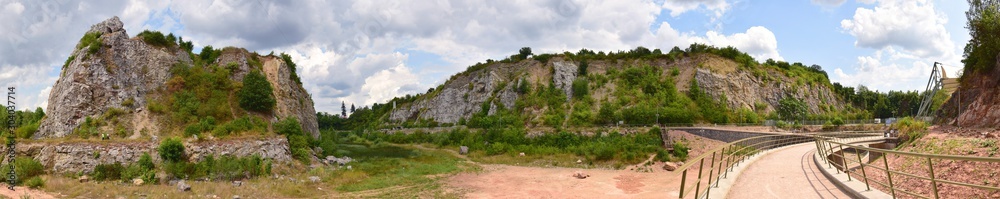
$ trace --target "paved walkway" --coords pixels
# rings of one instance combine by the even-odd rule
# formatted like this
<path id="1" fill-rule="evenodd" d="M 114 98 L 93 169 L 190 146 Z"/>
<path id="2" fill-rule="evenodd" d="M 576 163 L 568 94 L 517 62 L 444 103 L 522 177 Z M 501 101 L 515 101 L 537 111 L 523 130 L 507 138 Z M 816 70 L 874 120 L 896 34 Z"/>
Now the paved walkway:
<path id="1" fill-rule="evenodd" d="M 813 162 L 813 154 L 816 148 L 816 144 L 811 143 L 800 144 L 783 148 L 765 155 L 750 165 L 741 173 L 736 182 L 729 191 L 727 198 L 794 198 L 798 199 L 809 198 L 821 198 L 825 199 L 838 198 L 851 198 L 839 189 L 828 179 L 821 172 Z"/>

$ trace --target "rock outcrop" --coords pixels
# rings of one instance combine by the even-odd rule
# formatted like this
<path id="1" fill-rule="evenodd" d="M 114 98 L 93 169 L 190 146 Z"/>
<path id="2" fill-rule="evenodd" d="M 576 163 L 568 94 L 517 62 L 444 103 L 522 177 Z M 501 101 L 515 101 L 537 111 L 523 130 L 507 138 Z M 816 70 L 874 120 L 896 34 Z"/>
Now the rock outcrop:
<path id="1" fill-rule="evenodd" d="M 135 142 L 106 142 L 102 143 L 88 142 L 73 142 L 51 143 L 43 141 L 37 142 L 18 143 L 15 148 L 17 156 L 28 156 L 32 157 L 54 172 L 59 173 L 84 171 L 89 173 L 97 164 L 108 164 L 119 163 L 126 164 L 138 161 L 142 153 L 149 153 L 155 162 L 161 162 L 157 148 L 160 143 L 151 141 Z M 269 138 L 245 139 L 218 141 L 190 142 L 184 143 L 186 156 L 189 161 L 198 161 L 209 155 L 217 156 L 231 155 L 240 157 L 254 155 L 280 162 L 292 161 L 286 139 L 282 137 L 267 137 Z M 6 147 L 0 147 L 4 152 Z"/>
<path id="2" fill-rule="evenodd" d="M 118 17 L 113 17 L 103 22 L 93 25 L 87 33 L 100 33 L 100 49 L 92 54 L 86 47 L 74 50 L 68 63 L 62 70 L 60 77 L 52 87 L 46 110 L 46 118 L 42 120 L 40 127 L 34 138 L 43 138 L 64 137 L 69 134 L 89 117 L 96 118 L 113 108 L 126 112 L 122 119 L 129 134 L 140 134 L 137 132 L 159 132 L 161 124 L 146 108 L 150 97 L 161 91 L 168 80 L 173 77 L 170 68 L 176 64 L 194 65 L 187 51 L 174 47 L 154 46 L 146 43 L 141 37 L 129 38 Z M 299 83 L 292 81 L 289 77 L 292 72 L 282 59 L 275 56 L 261 56 L 238 48 L 228 47 L 214 62 L 222 66 L 235 65 L 230 76 L 232 80 L 239 82 L 251 69 L 251 62 L 258 63 L 272 85 L 277 104 L 271 120 L 288 117 L 296 117 L 302 125 L 303 129 L 314 137 L 319 135 L 315 112 L 311 97 Z"/>
<path id="3" fill-rule="evenodd" d="M 998 61 L 992 69 L 982 71 L 971 74 L 964 74 L 962 79 L 961 86 L 952 95 L 946 103 L 939 108 L 935 123 L 953 125 L 964 127 L 995 127 L 1000 126 L 1000 107 L 1000 79 L 996 78 L 1000 75 L 1000 54 L 997 55 Z"/>
<path id="4" fill-rule="evenodd" d="M 715 99 L 720 99 L 725 95 L 727 105 L 730 109 L 745 108 L 752 110 L 759 108 L 769 112 L 780 106 L 778 102 L 786 97 L 793 97 L 802 100 L 811 113 L 821 113 L 824 106 L 831 106 L 839 110 L 845 106 L 830 89 L 817 85 L 793 85 L 793 81 L 763 80 L 747 71 L 739 70 L 726 74 L 716 73 L 706 69 L 696 69 L 695 78 L 700 88 Z M 781 75 L 772 73 L 771 77 L 784 77 Z M 755 107 L 763 104 L 765 107 Z"/>

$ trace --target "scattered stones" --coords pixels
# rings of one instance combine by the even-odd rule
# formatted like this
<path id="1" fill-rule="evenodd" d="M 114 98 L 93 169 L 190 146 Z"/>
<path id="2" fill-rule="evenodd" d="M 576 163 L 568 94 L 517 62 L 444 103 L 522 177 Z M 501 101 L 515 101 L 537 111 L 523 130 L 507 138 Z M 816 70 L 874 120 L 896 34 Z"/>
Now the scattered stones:
<path id="1" fill-rule="evenodd" d="M 79 176 L 78 180 L 80 183 L 84 183 L 89 181 L 89 177 L 88 175 L 84 175 L 80 177 Z"/>
<path id="2" fill-rule="evenodd" d="M 469 150 L 469 147 L 465 146 L 460 146 L 460 151 L 458 152 L 462 155 L 464 155 L 468 154 Z"/>
<path id="3" fill-rule="evenodd" d="M 317 183 L 321 181 L 321 178 L 317 176 L 309 176 L 308 179 L 313 183 Z"/>
<path id="4" fill-rule="evenodd" d="M 342 166 L 343 166 L 353 161 L 353 159 L 349 157 L 345 156 L 341 158 L 338 158 L 334 156 L 328 156 L 322 161 L 327 164 L 336 164 Z"/>
<path id="5" fill-rule="evenodd" d="M 144 180 L 137 178 L 135 179 L 133 179 L 132 182 L 134 185 L 140 185 L 144 184 Z"/>
<path id="6" fill-rule="evenodd" d="M 191 186 L 187 184 L 182 180 L 181 180 L 177 182 L 177 187 L 179 191 L 191 191 Z"/>
<path id="7" fill-rule="evenodd" d="M 242 186 L 243 182 L 241 181 L 233 181 L 232 184 L 234 187 L 238 187 Z"/>
<path id="8" fill-rule="evenodd" d="M 677 169 L 678 167 L 679 166 L 675 163 L 671 162 L 665 162 L 663 169 L 669 171 L 673 171 Z"/>
<path id="9" fill-rule="evenodd" d="M 573 177 L 580 179 L 584 179 L 588 177 L 590 177 L 590 175 L 588 174 L 586 174 L 581 171 L 576 171 L 573 175 Z"/>

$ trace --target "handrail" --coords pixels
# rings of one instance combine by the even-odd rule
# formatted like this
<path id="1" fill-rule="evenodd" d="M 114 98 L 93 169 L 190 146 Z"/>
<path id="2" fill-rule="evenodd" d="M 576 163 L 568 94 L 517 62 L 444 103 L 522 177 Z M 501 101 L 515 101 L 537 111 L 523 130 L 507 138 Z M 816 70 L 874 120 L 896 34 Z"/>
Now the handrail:
<path id="1" fill-rule="evenodd" d="M 850 177 L 858 177 L 860 171 L 865 184 L 870 188 L 870 184 L 875 184 L 888 189 L 893 197 L 900 193 L 919 198 L 940 198 L 940 187 L 944 185 L 957 186 L 990 191 L 1000 191 L 1000 186 L 989 186 L 943 179 L 935 175 L 934 161 L 940 162 L 944 160 L 959 161 L 988 162 L 1000 162 L 1000 158 L 986 157 L 920 153 L 873 148 L 849 142 L 838 141 L 834 138 L 816 135 L 816 144 L 820 154 L 828 165 L 836 165 L 837 171 L 842 171 Z M 890 154 L 897 157 L 914 158 L 923 163 L 911 163 L 919 165 L 923 164 L 926 168 L 927 173 L 923 175 L 919 174 L 907 173 L 891 166 L 887 161 Z M 927 181 L 931 188 L 932 196 L 927 196 L 897 187 L 893 182 L 893 178 L 897 178 L 902 176 L 920 181 Z M 844 148 L 854 149 L 859 157 L 862 150 L 866 153 L 877 152 L 882 153 L 880 164 L 870 160 L 866 163 L 859 158 L 855 160 L 848 158 L 842 153 L 837 153 Z M 867 168 L 873 168 L 878 172 L 883 172 L 886 182 L 879 182 L 865 174 Z M 837 157 L 841 159 L 833 162 L 830 157 Z M 848 165 L 859 165 L 856 167 L 848 167 Z"/>
<path id="2" fill-rule="evenodd" d="M 746 138 L 727 143 L 717 147 L 689 160 L 674 171 L 681 173 L 681 183 L 678 198 L 684 198 L 694 191 L 694 198 L 707 198 L 711 191 L 712 186 L 718 187 L 718 181 L 728 177 L 728 173 L 732 171 L 735 166 L 738 166 L 750 157 L 765 151 L 791 145 L 812 142 L 819 143 L 816 136 L 821 135 L 828 137 L 859 138 L 877 136 L 882 136 L 882 133 L 870 131 L 852 131 L 847 132 L 805 133 L 766 133 L 772 135 L 760 135 Z M 695 180 L 689 184 L 688 182 L 688 171 L 697 169 L 698 175 L 691 180 Z M 704 177 L 706 171 L 708 176 Z M 747 132 L 750 133 L 760 133 L 758 132 Z M 709 165 L 704 165 L 708 161 Z"/>

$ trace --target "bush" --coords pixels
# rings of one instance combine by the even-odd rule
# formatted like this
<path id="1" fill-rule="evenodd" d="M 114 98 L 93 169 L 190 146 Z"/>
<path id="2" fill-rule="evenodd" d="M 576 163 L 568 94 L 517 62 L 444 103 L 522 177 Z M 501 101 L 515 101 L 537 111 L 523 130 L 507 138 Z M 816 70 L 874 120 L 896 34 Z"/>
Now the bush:
<path id="1" fill-rule="evenodd" d="M 290 72 L 290 74 L 289 78 L 295 82 L 299 84 L 302 84 L 300 79 L 297 75 L 297 67 L 290 56 L 290 55 L 283 53 L 280 54 L 280 55 L 282 59 L 286 64 L 289 68 Z"/>
<path id="2" fill-rule="evenodd" d="M 270 174 L 271 162 L 263 159 L 257 155 L 242 157 L 237 157 L 229 155 L 224 155 L 217 159 L 211 155 L 196 163 L 180 162 L 168 162 L 163 165 L 164 172 L 171 178 L 183 178 L 190 179 L 207 178 L 215 180 L 240 180 Z"/>
<path id="3" fill-rule="evenodd" d="M 589 91 L 589 83 L 586 78 L 576 78 L 573 82 L 572 84 L 573 96 L 578 99 L 587 96 Z"/>
<path id="4" fill-rule="evenodd" d="M 242 108 L 249 111 L 263 112 L 268 113 L 272 111 L 276 104 L 276 100 L 272 94 L 273 89 L 271 83 L 267 81 L 266 77 L 257 70 L 253 70 L 243 78 L 243 87 L 236 93 L 239 99 L 239 103 Z"/>
<path id="5" fill-rule="evenodd" d="M 185 151 L 184 153 L 185 148 L 180 138 L 173 137 L 173 138 L 166 139 L 162 141 L 158 149 L 160 156 L 163 161 L 174 162 L 179 162 L 183 160 Z"/>
<path id="6" fill-rule="evenodd" d="M 147 167 L 142 164 L 137 163 L 135 164 L 131 164 L 121 170 L 120 177 L 123 182 L 128 183 L 135 179 L 142 179 L 144 183 L 151 184 L 155 184 L 158 180 L 156 177 L 156 172 L 153 168 Z"/>
<path id="7" fill-rule="evenodd" d="M 100 48 L 102 45 L 102 39 L 100 38 L 102 34 L 98 32 L 90 32 L 86 34 L 80 39 L 79 43 L 76 48 L 80 49 L 84 47 L 88 47 L 87 48 L 88 55 L 96 53 Z"/>
<path id="8" fill-rule="evenodd" d="M 928 124 L 924 122 L 916 120 L 911 117 L 906 117 L 897 121 L 891 128 L 898 129 L 900 142 L 905 143 L 919 138 L 925 135 L 927 131 Z"/>
<path id="9" fill-rule="evenodd" d="M 689 148 L 688 147 L 685 143 L 678 141 L 673 144 L 673 153 L 674 157 L 676 157 L 682 160 L 686 160 L 688 156 L 688 152 Z"/>
<path id="10" fill-rule="evenodd" d="M 159 31 L 155 31 L 145 30 L 137 35 L 137 36 L 142 37 L 143 41 L 148 44 L 154 46 L 165 47 L 169 47 L 175 44 L 174 42 L 169 41 L 169 38 L 168 38 L 160 32 Z"/>
<path id="11" fill-rule="evenodd" d="M 44 180 L 42 179 L 38 176 L 34 176 L 27 180 L 24 184 L 30 188 L 35 189 L 41 187 L 43 187 L 45 184 Z"/>
<path id="12" fill-rule="evenodd" d="M 44 169 L 43 165 L 36 160 L 28 157 L 16 157 L 14 163 L 15 171 L 18 179 L 28 179 L 44 174 Z M 10 172 L 10 167 L 9 163 L 4 165 L 0 166 L 0 173 L 3 173 L 0 177 L 4 182 L 9 181 L 7 174 Z M 18 185 L 25 183 L 25 181 L 17 181 Z"/>
<path id="13" fill-rule="evenodd" d="M 113 164 L 97 164 L 91 174 L 92 178 L 95 180 L 117 180 L 121 179 L 121 173 L 125 170 L 124 166 L 117 162 Z"/>
<path id="14" fill-rule="evenodd" d="M 273 127 L 276 133 L 280 135 L 285 135 L 288 140 L 290 149 L 294 158 L 306 163 L 310 161 L 309 157 L 310 155 L 310 149 L 308 140 L 297 119 L 293 117 L 288 117 L 273 124 Z"/>

